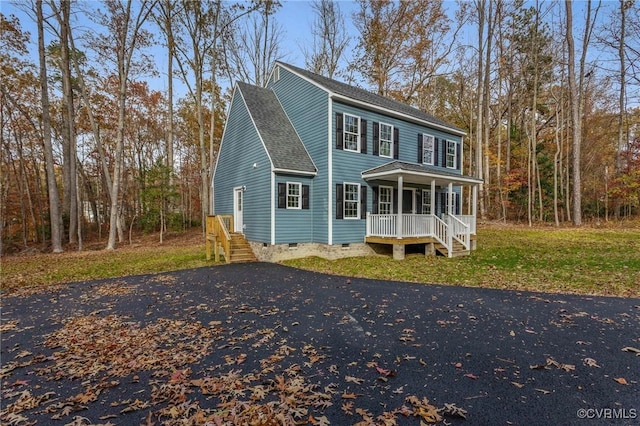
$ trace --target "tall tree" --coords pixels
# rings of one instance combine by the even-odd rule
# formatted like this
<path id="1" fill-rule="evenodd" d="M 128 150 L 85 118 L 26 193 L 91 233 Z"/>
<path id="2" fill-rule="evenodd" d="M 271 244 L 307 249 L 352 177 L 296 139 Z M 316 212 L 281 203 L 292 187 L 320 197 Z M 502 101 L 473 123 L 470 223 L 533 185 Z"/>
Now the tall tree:
<path id="1" fill-rule="evenodd" d="M 378 94 L 391 97 L 415 104 L 419 103 L 419 97 L 432 79 L 446 62 L 453 45 L 453 41 L 444 39 L 450 30 L 449 19 L 444 12 L 441 0 L 420 0 L 395 2 L 390 0 L 359 0 L 359 8 L 354 17 L 354 23 L 359 32 L 358 55 L 352 63 L 351 67 L 362 75 L 369 84 L 373 86 Z"/>
<path id="2" fill-rule="evenodd" d="M 350 38 L 345 29 L 344 17 L 341 12 L 338 2 L 333 0 L 314 0 L 312 4 L 312 9 L 315 17 L 312 28 L 313 40 L 311 50 L 303 48 L 306 68 L 313 72 L 333 79 L 339 70 L 340 62 L 350 41 Z"/>
<path id="3" fill-rule="evenodd" d="M 110 201 L 109 237 L 106 249 L 111 250 L 115 249 L 119 215 L 119 202 L 123 163 L 127 93 L 128 84 L 132 70 L 136 65 L 134 61 L 134 54 L 140 48 L 149 44 L 151 35 L 143 29 L 143 25 L 149 16 L 156 2 L 151 0 L 143 0 L 135 2 L 131 0 L 124 2 L 116 0 L 105 1 L 106 13 L 98 13 L 101 24 L 110 30 L 106 36 L 98 36 L 101 47 L 112 48 L 111 52 L 116 58 L 116 72 L 118 84 L 117 91 L 117 124 L 115 156 Z"/>
<path id="4" fill-rule="evenodd" d="M 42 114 L 42 133 L 44 148 L 49 204 L 52 252 L 58 253 L 63 251 L 62 244 L 62 221 L 60 213 L 60 204 L 55 173 L 55 168 L 52 143 L 50 108 L 44 38 L 44 22 L 42 0 L 36 0 L 35 6 L 36 18 L 36 22 L 38 30 L 38 53 L 40 65 L 40 82 Z"/>

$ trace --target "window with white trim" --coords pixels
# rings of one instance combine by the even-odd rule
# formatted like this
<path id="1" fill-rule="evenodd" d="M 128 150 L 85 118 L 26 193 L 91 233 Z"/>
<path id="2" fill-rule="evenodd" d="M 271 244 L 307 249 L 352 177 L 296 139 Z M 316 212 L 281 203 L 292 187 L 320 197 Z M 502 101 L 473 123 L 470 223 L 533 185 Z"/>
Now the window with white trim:
<path id="1" fill-rule="evenodd" d="M 456 142 L 447 140 L 446 142 L 447 146 L 446 157 L 446 167 L 449 168 L 456 168 L 456 164 L 457 144 Z"/>
<path id="2" fill-rule="evenodd" d="M 301 200 L 302 198 L 302 189 L 301 191 L 302 184 L 298 182 L 287 182 L 287 200 L 286 209 L 302 209 L 302 204 Z"/>
<path id="3" fill-rule="evenodd" d="M 378 190 L 378 214 L 392 214 L 393 192 L 393 188 L 386 186 L 380 186 Z"/>
<path id="4" fill-rule="evenodd" d="M 432 194 L 431 190 L 429 189 L 423 189 L 422 192 L 422 214 L 432 214 L 431 194 Z"/>
<path id="5" fill-rule="evenodd" d="M 344 126 L 343 130 L 344 134 L 344 150 L 349 151 L 360 152 L 360 117 L 354 116 L 348 114 L 344 114 Z"/>
<path id="6" fill-rule="evenodd" d="M 391 158 L 393 154 L 393 126 L 383 123 L 379 123 L 379 155 L 383 157 L 387 157 Z"/>
<path id="7" fill-rule="evenodd" d="M 435 140 L 433 135 L 423 134 L 423 144 L 422 163 L 429 165 L 434 165 L 434 156 Z"/>
<path id="8" fill-rule="evenodd" d="M 343 215 L 344 219 L 360 219 L 360 184 L 344 183 L 344 192 Z"/>

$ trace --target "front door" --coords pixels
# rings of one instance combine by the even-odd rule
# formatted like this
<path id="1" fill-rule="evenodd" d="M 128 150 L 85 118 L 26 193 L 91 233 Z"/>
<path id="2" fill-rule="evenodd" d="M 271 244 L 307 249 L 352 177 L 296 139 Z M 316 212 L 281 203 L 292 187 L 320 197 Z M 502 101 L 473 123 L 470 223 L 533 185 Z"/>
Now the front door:
<path id="1" fill-rule="evenodd" d="M 243 188 L 234 188 L 234 227 L 233 232 L 243 233 Z"/>
<path id="2" fill-rule="evenodd" d="M 414 189 L 403 189 L 402 200 L 402 214 L 412 214 L 416 212 L 414 203 L 415 202 Z"/>

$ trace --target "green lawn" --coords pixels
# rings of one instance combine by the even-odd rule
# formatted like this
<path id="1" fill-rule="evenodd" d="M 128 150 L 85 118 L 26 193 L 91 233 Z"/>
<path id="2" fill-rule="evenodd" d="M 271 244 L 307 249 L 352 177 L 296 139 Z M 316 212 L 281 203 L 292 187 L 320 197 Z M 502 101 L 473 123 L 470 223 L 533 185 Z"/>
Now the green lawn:
<path id="1" fill-rule="evenodd" d="M 640 297 L 640 229 L 568 229 L 511 227 L 506 226 L 480 229 L 478 233 L 478 248 L 469 256 L 450 259 L 436 256 L 410 255 L 403 261 L 395 261 L 386 256 L 330 261 L 318 258 L 310 258 L 288 261 L 287 265 L 318 271 L 344 275 L 417 282 L 541 291 Z"/>
<path id="2" fill-rule="evenodd" d="M 492 226 L 479 229 L 477 249 L 469 256 L 450 259 L 441 257 L 418 255 L 408 255 L 404 261 L 395 261 L 389 256 L 377 256 L 330 261 L 318 258 L 308 258 L 283 262 L 290 266 L 341 275 L 441 284 L 542 291 L 640 297 L 640 229 L 636 226 L 623 229 L 573 228 L 532 228 L 517 226 Z M 114 251 L 102 250 L 4 257 L 2 261 L 1 282 L 3 291 L 26 286 L 52 285 L 65 282 L 169 271 L 204 266 L 214 266 L 213 261 L 206 262 L 202 237 L 196 234 L 185 241 L 174 240 L 162 245 L 140 244 L 136 247 L 123 246 Z"/>

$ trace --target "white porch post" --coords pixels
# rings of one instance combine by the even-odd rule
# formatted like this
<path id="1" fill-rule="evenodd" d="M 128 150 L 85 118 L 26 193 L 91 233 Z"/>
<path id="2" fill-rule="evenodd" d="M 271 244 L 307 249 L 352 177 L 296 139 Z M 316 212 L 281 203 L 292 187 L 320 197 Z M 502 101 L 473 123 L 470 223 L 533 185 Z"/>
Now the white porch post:
<path id="1" fill-rule="evenodd" d="M 477 185 L 473 185 L 472 188 L 472 215 L 475 219 L 477 212 L 477 195 L 478 187 Z"/>
<path id="2" fill-rule="evenodd" d="M 396 234 L 397 238 L 402 238 L 402 216 L 403 194 L 403 177 L 400 173 L 397 180 L 398 190 L 397 211 L 396 230 Z"/>
<path id="3" fill-rule="evenodd" d="M 435 179 L 431 179 L 431 197 L 430 201 L 431 209 L 431 213 L 432 215 L 436 215 L 436 204 L 435 206 L 436 200 L 436 183 Z"/>
<path id="4" fill-rule="evenodd" d="M 447 213 L 449 216 L 453 215 L 452 209 L 454 201 L 453 198 L 453 184 L 451 181 L 448 185 L 448 196 L 447 209 Z"/>

